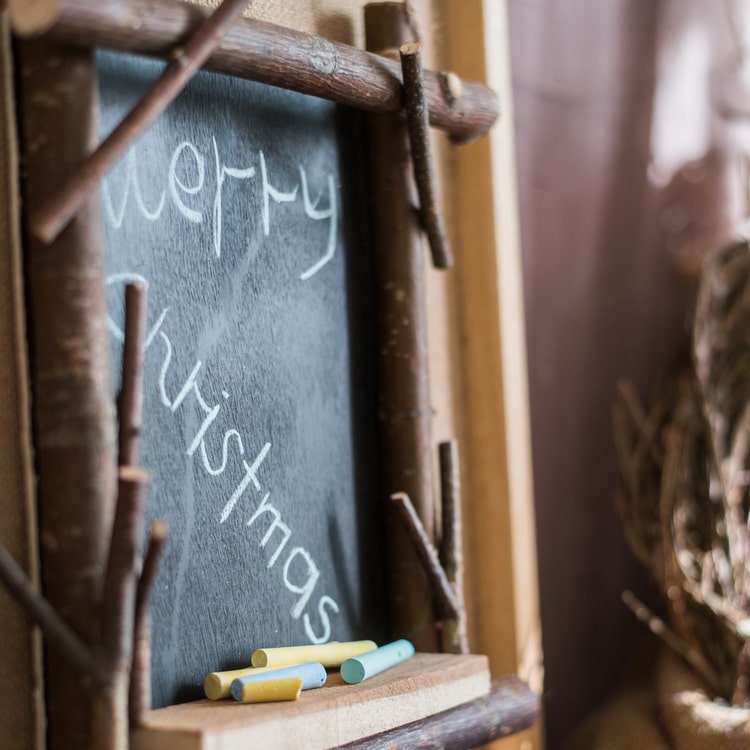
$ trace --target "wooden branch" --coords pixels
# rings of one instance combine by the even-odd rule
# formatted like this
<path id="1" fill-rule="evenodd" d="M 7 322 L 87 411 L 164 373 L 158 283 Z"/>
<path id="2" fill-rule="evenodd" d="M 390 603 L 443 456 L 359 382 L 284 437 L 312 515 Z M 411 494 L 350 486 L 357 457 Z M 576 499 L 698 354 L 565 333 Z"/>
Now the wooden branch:
<path id="1" fill-rule="evenodd" d="M 9 592 L 23 608 L 36 625 L 40 627 L 48 643 L 56 646 L 73 667 L 82 674 L 93 679 L 96 684 L 102 681 L 92 651 L 64 621 L 46 599 L 36 592 L 32 583 L 4 546 L 0 543 L 0 578 Z"/>
<path id="2" fill-rule="evenodd" d="M 392 750 L 406 750 L 410 748 L 421 748 L 425 750 L 467 750 L 495 740 L 510 736 L 530 727 L 534 723 L 539 711 L 539 698 L 522 682 L 514 676 L 507 676 L 494 681 L 488 695 L 418 721 L 342 746 L 348 750 L 378 750 L 385 748 Z"/>
<path id="3" fill-rule="evenodd" d="M 137 587 L 135 610 L 133 645 L 133 657 L 131 671 L 129 698 L 129 722 L 131 727 L 140 726 L 151 707 L 151 626 L 150 602 L 154 584 L 163 552 L 168 538 L 168 526 L 164 521 L 156 520 L 151 525 L 149 543 Z"/>
<path id="4" fill-rule="evenodd" d="M 453 261 L 442 216 L 436 197 L 434 169 L 429 139 L 429 121 L 424 92 L 421 47 L 420 43 L 409 43 L 401 46 L 400 52 L 403 80 L 403 94 L 411 151 L 413 170 L 420 203 L 420 217 L 428 239 L 434 266 L 440 269 L 452 267 Z"/>
<path id="5" fill-rule="evenodd" d="M 404 492 L 409 496 L 431 540 L 434 534 L 434 496 L 433 443 L 431 433 L 432 412 L 429 386 L 423 249 L 410 164 L 408 137 L 405 121 L 383 114 L 372 114 L 367 121 L 373 263 L 377 335 L 378 397 L 383 496 L 387 499 L 393 492 Z M 432 589 L 408 534 L 389 503 L 386 521 L 392 636 L 410 639 L 419 651 L 434 652 L 439 650 Z M 365 6 L 365 24 L 367 48 L 377 52 L 398 48 L 413 38 L 406 8 L 400 3 L 378 3 Z"/>
<path id="6" fill-rule="evenodd" d="M 100 747 L 110 750 L 127 750 L 129 741 L 128 700 L 133 647 L 136 589 L 145 502 L 146 486 L 150 476 L 145 470 L 134 467 L 120 467 L 117 506 L 112 530 L 103 597 L 102 628 L 98 661 L 106 679 L 106 685 L 94 695 L 92 717 L 92 733 Z"/>
<path id="7" fill-rule="evenodd" d="M 110 550 L 105 581 L 102 623 L 102 649 L 104 660 L 110 670 L 122 669 L 122 665 L 129 665 L 131 660 L 134 626 L 137 569 L 142 537 L 146 490 L 151 475 L 146 471 L 135 467 L 119 467 L 118 498 L 110 545 Z"/>
<path id="8" fill-rule="evenodd" d="M 440 550 L 440 559 L 444 570 L 449 582 L 455 587 L 462 580 L 463 564 L 463 558 L 461 534 L 460 480 L 458 450 L 457 440 L 444 442 L 439 445 L 439 454 L 441 478 L 442 528 Z"/>
<path id="9" fill-rule="evenodd" d="M 390 497 L 404 523 L 432 587 L 433 592 L 439 604 L 443 619 L 459 619 L 459 608 L 455 594 L 438 559 L 437 552 L 427 536 L 423 526 L 408 496 L 404 493 L 395 493 Z"/>
<path id="10" fill-rule="evenodd" d="M 93 648 L 100 636 L 102 582 L 115 503 L 117 452 L 112 390 L 110 337 L 106 322 L 105 272 L 99 206 L 93 199 L 49 249 L 29 236 L 24 246 L 24 266 L 29 312 L 28 340 L 32 362 L 32 399 L 35 461 L 38 477 L 39 532 L 42 590 L 46 599 L 84 642 Z M 20 42 L 17 46 L 18 119 L 23 132 L 23 205 L 39 205 L 56 186 L 65 182 L 98 141 L 95 64 L 91 50 L 66 47 L 45 41 Z M 84 681 L 56 649 L 46 653 L 44 676 L 48 750 L 67 750 L 92 746 L 92 696 Z"/>
<path id="11" fill-rule="evenodd" d="M 463 575 L 462 514 L 461 506 L 460 467 L 457 441 L 453 440 L 439 444 L 441 484 L 442 534 L 440 545 L 440 560 L 447 579 L 455 595 L 458 609 L 458 617 L 452 620 L 446 620 L 443 625 L 442 640 L 443 651 L 454 653 L 469 653 L 466 606 L 464 598 Z"/>
<path id="12" fill-rule="evenodd" d="M 371 112 L 398 113 L 402 108 L 401 71 L 397 63 L 346 45 L 264 22 L 241 19 L 205 64 L 208 69 L 305 93 Z M 196 5 L 166 0 L 37 0 L 30 11 L 28 0 L 10 0 L 11 19 L 16 33 L 27 36 L 44 33 L 68 43 L 167 57 L 173 47 L 183 43 L 205 19 L 207 10 Z M 454 73 L 425 72 L 425 91 L 431 124 L 446 131 L 457 141 L 467 141 L 486 133 L 497 118 L 500 107 L 496 94 L 483 84 L 461 81 Z"/>
<path id="13" fill-rule="evenodd" d="M 205 21 L 189 40 L 183 49 L 178 48 L 172 56 L 167 67 L 145 95 L 84 163 L 78 169 L 68 182 L 61 185 L 55 193 L 33 213 L 30 222 L 30 230 L 37 238 L 46 243 L 52 242 L 76 213 L 87 195 L 93 190 L 131 143 L 149 127 L 169 105 L 200 68 L 239 17 L 247 5 L 248 0 L 224 0 L 217 10 Z"/>
<path id="14" fill-rule="evenodd" d="M 124 340 L 122 358 L 122 380 L 118 403 L 118 419 L 119 423 L 118 446 L 118 466 L 134 466 L 138 464 L 142 423 L 144 349 L 146 330 L 146 286 L 141 282 L 128 283 L 125 290 L 125 311 Z"/>

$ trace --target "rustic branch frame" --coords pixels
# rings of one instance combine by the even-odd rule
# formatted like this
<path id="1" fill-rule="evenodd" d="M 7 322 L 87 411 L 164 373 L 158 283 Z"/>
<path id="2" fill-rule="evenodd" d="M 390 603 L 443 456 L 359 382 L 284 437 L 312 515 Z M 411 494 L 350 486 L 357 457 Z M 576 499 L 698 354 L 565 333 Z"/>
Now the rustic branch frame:
<path id="1" fill-rule="evenodd" d="M 467 126 L 463 111 L 459 117 L 459 125 L 451 125 L 450 118 L 456 114 L 455 98 L 446 94 L 449 90 L 444 85 L 444 80 L 456 78 L 453 74 L 428 72 L 425 76 L 425 84 L 433 123 L 443 127 L 457 140 L 466 140 L 485 132 L 489 125 L 485 123 L 489 116 L 492 120 L 497 114 L 497 101 L 493 94 L 483 102 L 481 118 L 485 118 L 481 126 Z M 397 64 L 386 58 L 375 58 L 371 55 L 365 59 L 369 65 L 378 71 L 375 77 L 387 79 L 386 91 L 378 101 L 378 111 L 393 113 L 400 109 L 400 77 Z M 84 38 L 87 27 L 72 23 L 78 9 L 94 7 L 93 5 L 75 0 L 64 0 L 55 4 L 62 11 L 49 30 L 49 38 L 69 42 L 80 42 Z M 141 7 L 144 13 L 147 4 L 152 18 L 157 15 L 152 12 L 154 8 L 165 13 L 173 6 L 184 28 L 205 16 L 200 9 L 184 6 L 177 8 L 183 4 L 160 0 L 155 3 L 142 3 L 134 1 L 130 4 L 135 8 Z M 146 33 L 138 39 L 147 39 L 148 49 L 129 51 L 143 51 L 149 54 L 165 54 L 165 36 L 162 31 L 158 41 L 152 38 Z M 480 86 L 465 83 L 460 87 L 463 95 L 468 93 L 468 99 L 458 100 L 472 102 L 475 95 L 482 99 Z M 122 49 L 127 42 L 110 29 L 107 43 L 100 46 L 116 47 Z M 225 58 L 221 58 L 220 53 L 216 58 L 223 61 L 217 63 L 214 58 L 209 67 L 220 64 L 225 70 L 238 62 L 232 60 L 232 55 L 228 52 Z M 285 30 L 299 42 L 310 43 L 309 35 L 295 36 L 296 32 Z M 105 407 L 99 417 L 103 424 L 111 419 L 111 411 Z M 343 96 L 337 89 L 325 92 L 326 97 L 338 101 L 337 97 Z M 253 26 L 260 34 L 268 26 L 257 23 Z M 62 58 L 68 55 L 68 47 L 62 47 Z M 367 109 L 373 109 L 372 100 L 367 99 Z M 87 226 L 91 227 L 95 226 L 95 220 L 87 220 Z M 317 42 L 313 38 L 313 43 L 324 44 L 330 44 L 324 40 Z M 448 105 L 448 115 L 443 111 L 446 104 Z M 242 75 L 247 76 L 247 70 L 243 69 Z M 112 1 L 111 5 L 123 5 Z M 351 100 L 347 98 L 345 103 L 350 104 Z M 431 524 L 433 519 L 429 518 L 427 523 Z M 97 211 L 89 205 L 89 210 Z M 90 38 L 85 42 L 91 44 Z M 169 31 L 177 36 L 177 32 Z M 97 345 L 101 347 L 101 339 Z M 101 336 L 101 330 L 96 335 Z M 105 2 L 102 6 L 110 5 Z"/>

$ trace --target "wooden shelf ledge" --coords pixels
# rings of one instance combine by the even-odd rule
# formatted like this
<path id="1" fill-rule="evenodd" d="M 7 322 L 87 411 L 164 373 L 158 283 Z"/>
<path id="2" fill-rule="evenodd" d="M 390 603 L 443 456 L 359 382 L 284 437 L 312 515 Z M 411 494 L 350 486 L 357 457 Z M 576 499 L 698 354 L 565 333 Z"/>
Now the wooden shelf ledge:
<path id="1" fill-rule="evenodd" d="M 399 729 L 417 722 L 428 723 L 430 717 L 468 705 L 475 706 L 480 717 L 486 717 L 488 723 L 491 713 L 481 706 L 482 701 L 505 701 L 515 719 L 498 728 L 501 736 L 521 722 L 514 732 L 533 723 L 539 705 L 535 695 L 518 680 L 511 678 L 491 686 L 487 658 L 479 655 L 417 654 L 412 659 L 358 685 L 345 685 L 337 672 L 330 674 L 326 687 L 304 692 L 297 702 L 246 705 L 228 701 L 211 702 L 206 700 L 172 706 L 150 712 L 142 727 L 132 732 L 131 745 L 133 750 L 235 750 L 252 746 L 295 750 L 303 745 L 308 750 L 333 748 Z M 521 705 L 523 717 L 516 716 Z"/>

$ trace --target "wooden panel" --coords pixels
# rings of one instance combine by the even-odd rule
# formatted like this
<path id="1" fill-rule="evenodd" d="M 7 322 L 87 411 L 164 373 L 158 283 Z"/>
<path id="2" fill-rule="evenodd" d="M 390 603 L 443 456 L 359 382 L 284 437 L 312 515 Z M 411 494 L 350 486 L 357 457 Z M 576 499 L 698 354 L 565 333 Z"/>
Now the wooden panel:
<path id="1" fill-rule="evenodd" d="M 300 746 L 301 737 L 307 749 L 335 747 L 442 711 L 486 694 L 491 689 L 486 657 L 431 654 L 418 654 L 406 662 L 357 685 L 346 685 L 337 673 L 330 674 L 326 687 L 304 692 L 297 702 L 245 705 L 230 700 L 217 702 L 205 701 L 183 704 L 151 712 L 143 728 L 133 733 L 133 750 L 233 750 L 252 746 L 294 750 Z"/>
<path id="2" fill-rule="evenodd" d="M 510 89 L 506 3 L 447 1 L 446 25 L 452 31 L 448 41 L 450 67 L 464 77 L 485 81 L 501 95 L 502 117 L 488 137 L 454 151 L 451 198 L 454 234 L 457 244 L 457 308 L 463 388 L 462 410 L 465 480 L 468 590 L 472 649 L 489 655 L 492 674 L 512 670 L 541 692 L 542 674 L 528 404 L 524 315 L 517 205 L 512 100 Z M 538 729 L 503 741 L 501 747 L 529 749 L 542 746 Z"/>

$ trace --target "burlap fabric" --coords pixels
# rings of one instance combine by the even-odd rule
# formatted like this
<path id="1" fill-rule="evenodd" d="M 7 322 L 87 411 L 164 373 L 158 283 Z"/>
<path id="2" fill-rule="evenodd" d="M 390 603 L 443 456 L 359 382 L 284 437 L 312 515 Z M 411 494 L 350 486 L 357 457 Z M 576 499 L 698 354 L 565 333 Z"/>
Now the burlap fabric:
<path id="1" fill-rule="evenodd" d="M 697 680 L 679 658 L 667 651 L 661 651 L 650 664 L 641 664 L 640 674 L 626 682 L 618 694 L 581 726 L 567 744 L 565 750 L 748 750 L 750 746 L 750 709 L 733 708 L 713 701 L 708 698 Z"/>

